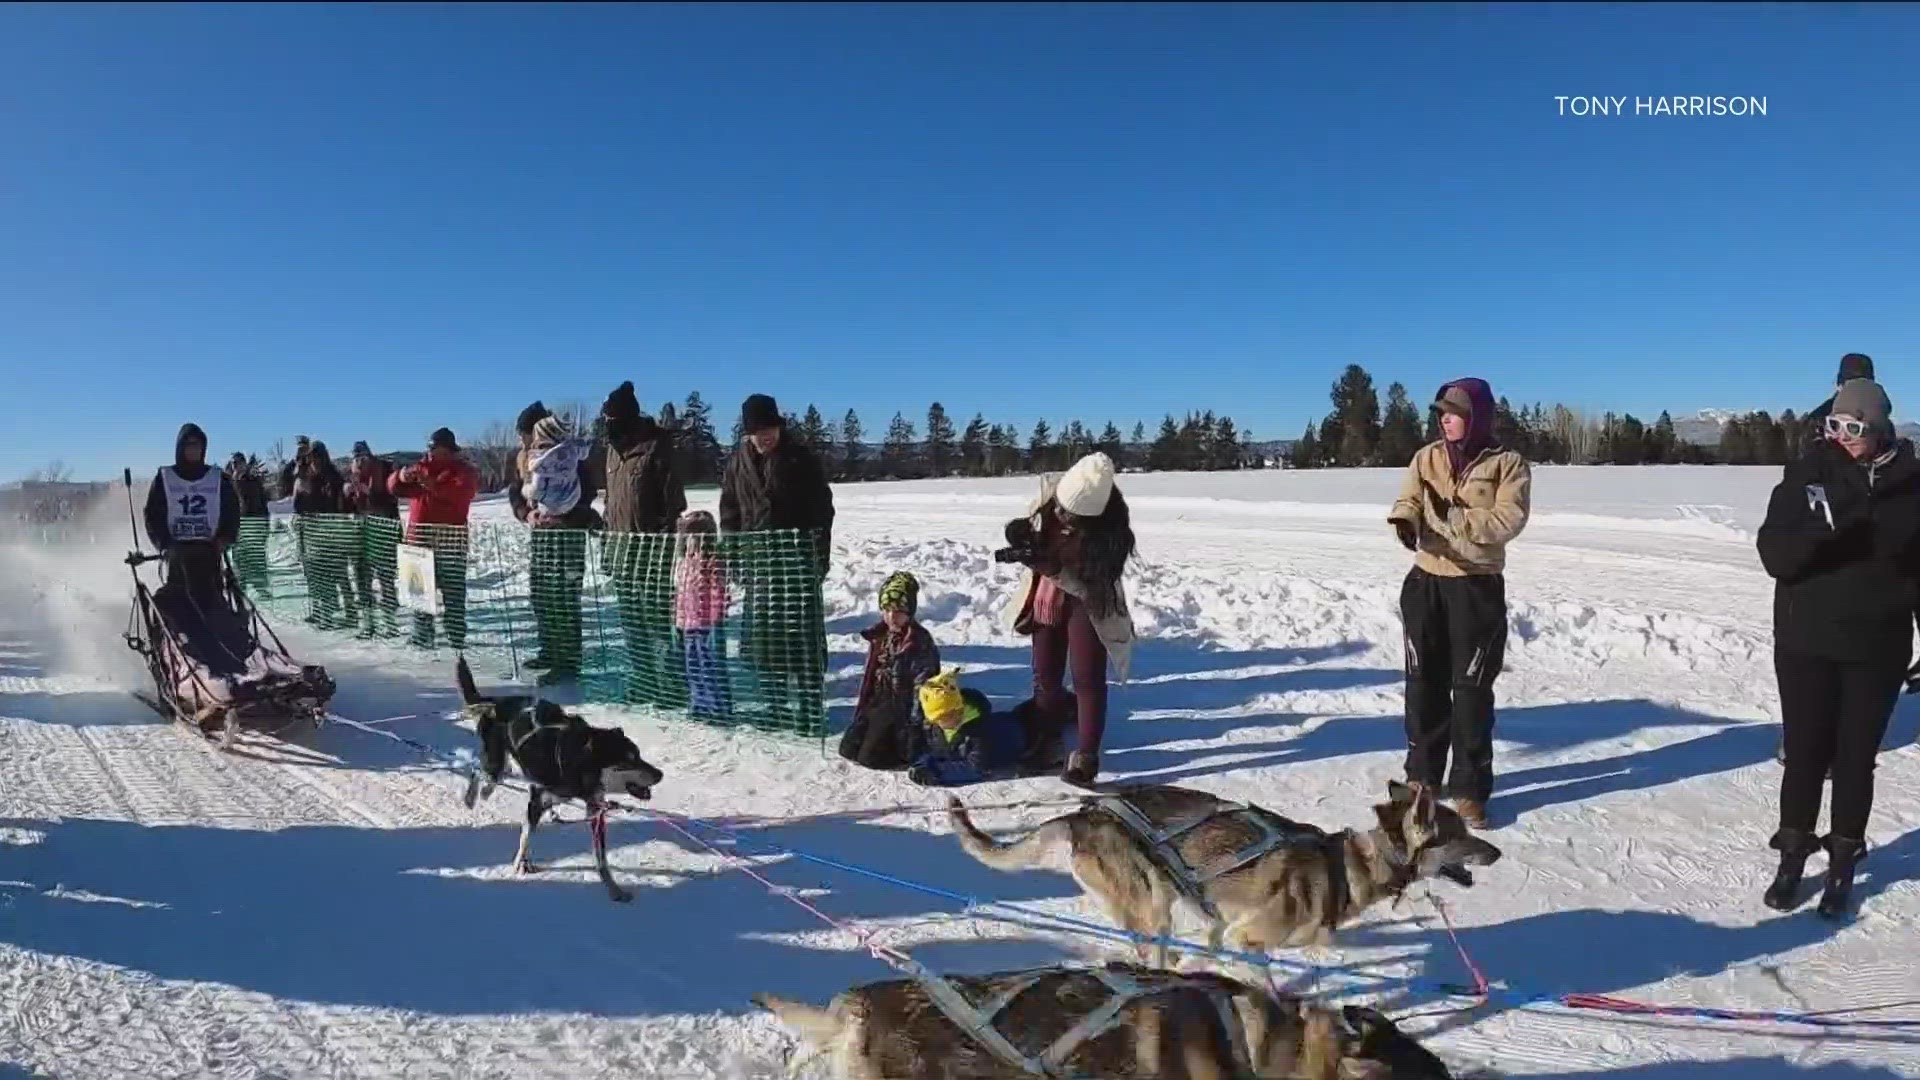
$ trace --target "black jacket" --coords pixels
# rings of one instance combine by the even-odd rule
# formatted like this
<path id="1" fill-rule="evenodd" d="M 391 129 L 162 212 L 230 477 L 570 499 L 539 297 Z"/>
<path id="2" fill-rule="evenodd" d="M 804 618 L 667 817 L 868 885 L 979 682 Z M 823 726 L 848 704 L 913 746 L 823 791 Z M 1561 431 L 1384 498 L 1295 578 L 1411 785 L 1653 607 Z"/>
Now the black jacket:
<path id="1" fill-rule="evenodd" d="M 1870 464 L 1855 463 L 1838 444 L 1821 438 L 1798 460 L 1786 466 L 1782 481 L 1775 487 L 1756 543 L 1761 561 L 1776 583 L 1774 614 L 1776 648 L 1847 661 L 1869 662 L 1908 655 L 1920 586 L 1920 466 L 1911 443 L 1901 440 L 1886 460 Z M 1810 487 L 1823 488 L 1833 518 L 1811 505 Z"/>
<path id="2" fill-rule="evenodd" d="M 144 509 L 144 522 L 149 541 L 156 549 L 164 551 L 171 547 L 172 538 L 168 523 L 168 508 L 162 470 L 157 470 L 150 486 Z M 219 521 L 215 528 L 215 539 L 230 544 L 237 540 L 240 516 L 240 502 L 231 477 L 223 473 L 220 485 Z M 176 441 L 174 469 L 184 480 L 197 481 L 212 467 L 203 462 L 195 466 L 186 466 L 181 459 L 181 448 L 190 437 L 196 437 L 205 447 L 206 435 L 195 425 L 190 423 L 182 426 Z"/>
<path id="3" fill-rule="evenodd" d="M 730 456 L 721 485 L 719 525 L 727 533 L 779 530 L 815 531 L 818 566 L 823 574 L 829 563 L 831 531 L 835 515 L 833 496 L 824 471 L 814 452 L 790 433 L 785 433 L 771 454 L 761 455 L 747 439 Z"/>
<path id="4" fill-rule="evenodd" d="M 607 530 L 629 533 L 672 533 L 679 517 L 687 508 L 686 494 L 673 462 L 673 443 L 671 435 L 649 421 L 640 425 L 634 438 L 609 442 L 605 457 L 606 476 L 604 513 Z"/>

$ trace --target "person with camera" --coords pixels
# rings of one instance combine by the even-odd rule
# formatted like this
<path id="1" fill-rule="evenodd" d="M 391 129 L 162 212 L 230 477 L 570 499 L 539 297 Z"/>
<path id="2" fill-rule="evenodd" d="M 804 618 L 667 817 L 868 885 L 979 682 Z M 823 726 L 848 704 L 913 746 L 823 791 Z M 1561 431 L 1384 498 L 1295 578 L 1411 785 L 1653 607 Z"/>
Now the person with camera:
<path id="1" fill-rule="evenodd" d="M 1776 910 L 1792 910 L 1807 857 L 1824 848 L 1828 858 L 1820 915 L 1839 919 L 1848 909 L 1855 865 L 1865 852 L 1864 834 L 1872 803 L 1876 756 L 1908 674 L 1920 557 L 1920 464 L 1911 443 L 1896 438 L 1887 393 L 1871 379 L 1853 379 L 1839 387 L 1819 435 L 1801 458 L 1785 467 L 1755 541 L 1763 566 L 1774 580 L 1774 656 L 1787 753 L 1781 784 L 1778 828 L 1768 845 L 1780 853 L 1779 867 L 1762 900 Z M 1826 776 L 1831 775 L 1830 833 L 1822 839 L 1815 833 Z"/>
<path id="2" fill-rule="evenodd" d="M 1111 658 L 1117 677 L 1125 681 L 1135 632 L 1120 576 L 1137 549 L 1127 504 L 1115 484 L 1115 466 L 1104 452 L 1080 458 L 1066 473 L 1042 476 L 1039 494 L 1024 516 L 1007 524 L 1008 547 L 995 553 L 996 561 L 1018 563 L 1028 568 L 1010 613 L 1015 631 L 1031 637 L 1038 735 L 1036 742 L 1043 749 L 1064 727 L 1070 709 L 1076 722 L 1077 742 L 1061 778 L 1075 786 L 1092 787 L 1099 771 L 1099 752 L 1106 720 L 1107 666 Z M 1065 692 L 1064 677 L 1071 669 L 1074 693 Z"/>
<path id="3" fill-rule="evenodd" d="M 1506 546 L 1522 532 L 1530 516 L 1531 472 L 1525 457 L 1500 445 L 1494 434 L 1495 399 L 1486 381 L 1467 377 L 1445 384 L 1435 398 L 1442 438 L 1417 451 L 1387 520 L 1403 546 L 1416 554 L 1400 596 L 1405 652 L 1405 723 L 1408 746 L 1404 769 L 1409 782 L 1445 790 L 1470 827 L 1487 828 L 1486 804 L 1493 790 L 1494 683 L 1502 671 L 1508 628 L 1504 575 Z"/>

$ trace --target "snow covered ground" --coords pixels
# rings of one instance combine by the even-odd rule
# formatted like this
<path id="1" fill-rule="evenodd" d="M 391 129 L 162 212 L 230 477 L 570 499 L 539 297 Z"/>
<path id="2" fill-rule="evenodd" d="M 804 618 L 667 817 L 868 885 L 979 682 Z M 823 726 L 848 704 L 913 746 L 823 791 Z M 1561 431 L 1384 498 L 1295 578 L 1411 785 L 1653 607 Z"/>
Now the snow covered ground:
<path id="1" fill-rule="evenodd" d="M 125 578 L 109 547 L 57 554 L 14 552 L 0 606 L 0 1060 L 25 1076 L 778 1077 L 787 1036 L 747 1001 L 758 990 L 824 1001 L 843 987 L 891 976 L 856 937 L 867 932 L 941 970 L 976 971 L 1107 952 L 1097 942 L 958 915 L 946 900 L 787 860 L 760 869 L 854 929 L 830 928 L 659 823 L 624 820 L 611 831 L 617 875 L 640 894 L 631 906 L 609 904 L 593 880 L 583 827 L 546 827 L 535 843 L 555 871 L 523 880 L 507 875 L 521 805 L 510 792 L 466 812 L 455 776 L 424 769 L 406 747 L 336 726 L 289 745 L 254 743 L 227 757 L 126 699 Z M 1492 981 L 1529 993 L 1575 992 L 1732 1009 L 1838 1010 L 1920 999 L 1920 765 L 1914 704 L 1904 702 L 1884 754 L 1857 919 L 1843 926 L 1763 908 L 1776 783 L 1767 582 L 1751 548 L 1772 470 L 1539 468 L 1534 523 L 1511 552 L 1512 648 L 1501 692 L 1494 840 L 1508 855 L 1467 890 L 1438 885 L 1468 950 Z M 1383 471 L 1124 477 L 1143 545 L 1130 589 L 1143 636 L 1132 683 L 1116 690 L 1104 763 L 1110 775 L 1200 786 L 1331 827 L 1362 824 L 1401 758 L 1397 588 L 1408 561 L 1381 520 L 1399 477 Z M 948 889 L 1099 919 L 1063 874 L 995 875 L 959 853 L 929 791 L 848 766 L 819 745 L 592 707 L 594 722 L 623 724 L 667 775 L 657 805 L 725 825 L 750 839 L 838 858 Z M 1514 1077 L 1920 1077 L 1920 1035 L 1488 1007 L 1409 990 L 1384 1004 L 1450 1062 Z M 924 581 L 922 612 L 949 659 L 998 700 L 1024 693 L 1026 653 L 999 617 L 1016 575 L 988 557 L 1032 480 L 842 487 L 829 605 L 837 724 L 858 681 L 857 639 L 884 574 L 904 567 Z M 452 719 L 451 660 L 320 639 L 288 629 L 297 653 L 328 664 L 341 685 L 337 711 L 453 751 L 473 741 Z M 1461 962 L 1428 906 L 1412 902 L 1351 932 L 1319 985 L 1359 1001 L 1378 977 L 1462 982 Z M 989 829 L 1037 824 L 1059 807 L 993 805 L 1065 797 L 1058 780 L 1038 779 L 967 790 Z"/>

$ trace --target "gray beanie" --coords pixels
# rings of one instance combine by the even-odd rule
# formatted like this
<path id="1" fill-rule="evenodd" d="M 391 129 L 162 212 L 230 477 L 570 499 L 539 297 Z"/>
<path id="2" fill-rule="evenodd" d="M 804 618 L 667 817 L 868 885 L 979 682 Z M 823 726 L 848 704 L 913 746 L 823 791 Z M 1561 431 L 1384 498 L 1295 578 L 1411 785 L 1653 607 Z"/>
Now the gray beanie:
<path id="1" fill-rule="evenodd" d="M 1844 415 L 1864 421 L 1883 442 L 1890 441 L 1894 431 L 1892 423 L 1892 405 L 1885 391 L 1878 383 L 1868 379 L 1852 379 L 1841 385 L 1834 397 L 1830 415 Z"/>

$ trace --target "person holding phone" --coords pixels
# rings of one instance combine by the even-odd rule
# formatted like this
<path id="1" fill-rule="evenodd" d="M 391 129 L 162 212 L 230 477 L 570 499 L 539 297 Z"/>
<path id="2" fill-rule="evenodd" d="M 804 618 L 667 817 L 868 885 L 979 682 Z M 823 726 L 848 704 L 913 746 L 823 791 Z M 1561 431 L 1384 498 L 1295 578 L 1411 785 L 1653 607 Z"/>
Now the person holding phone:
<path id="1" fill-rule="evenodd" d="M 1787 465 L 1773 492 L 1756 542 L 1761 562 L 1775 582 L 1774 647 L 1786 752 L 1780 791 L 1778 827 L 1768 844 L 1779 853 L 1779 867 L 1762 900 L 1777 911 L 1795 908 L 1806 859 L 1823 848 L 1829 857 L 1819 913 L 1838 919 L 1849 907 L 1855 865 L 1865 852 L 1864 835 L 1872 804 L 1876 757 L 1912 661 L 1913 612 L 1920 595 L 1920 466 L 1911 443 L 1896 438 L 1888 395 L 1875 381 L 1855 378 L 1842 385 L 1816 439 L 1801 458 Z M 1831 776 L 1830 832 L 1823 838 L 1816 834 L 1823 788 Z"/>

